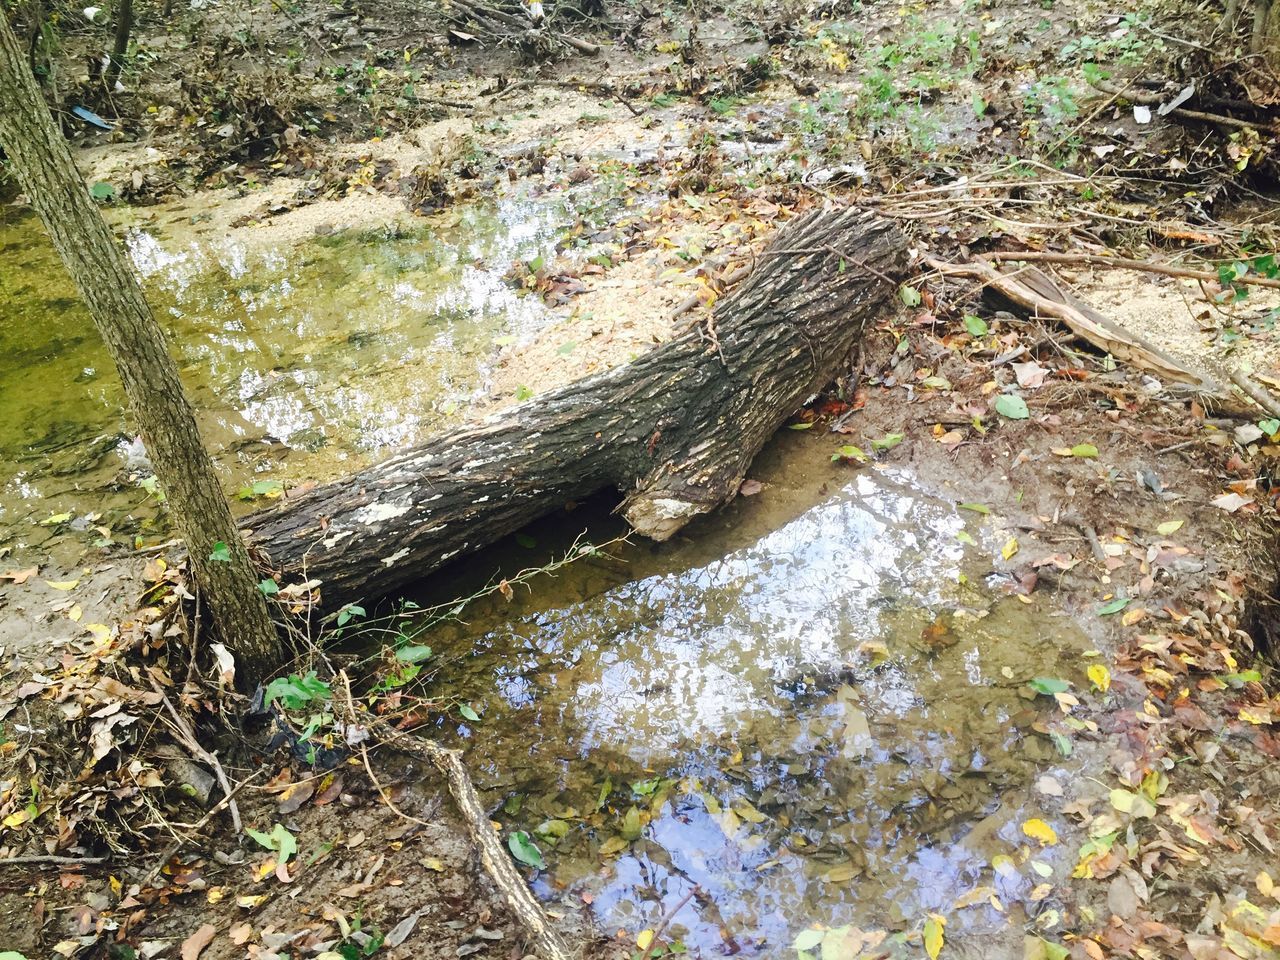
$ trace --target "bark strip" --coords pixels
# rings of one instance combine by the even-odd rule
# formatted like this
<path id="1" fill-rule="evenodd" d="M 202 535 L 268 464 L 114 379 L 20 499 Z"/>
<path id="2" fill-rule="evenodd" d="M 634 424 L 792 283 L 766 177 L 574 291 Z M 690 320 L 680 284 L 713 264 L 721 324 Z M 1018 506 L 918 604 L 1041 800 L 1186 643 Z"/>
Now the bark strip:
<path id="1" fill-rule="evenodd" d="M 800 217 L 783 228 L 747 279 L 706 318 L 631 363 L 569 385 L 411 449 L 342 482 L 315 489 L 276 509 L 248 517 L 254 545 L 285 574 L 320 580 L 324 608 L 387 595 L 465 553 L 475 551 L 572 501 L 610 487 L 624 494 L 619 509 L 637 532 L 656 540 L 666 540 L 693 519 L 733 499 L 754 456 L 784 420 L 842 369 L 868 321 L 893 293 L 904 264 L 907 239 L 891 223 L 858 209 L 823 209 Z"/>

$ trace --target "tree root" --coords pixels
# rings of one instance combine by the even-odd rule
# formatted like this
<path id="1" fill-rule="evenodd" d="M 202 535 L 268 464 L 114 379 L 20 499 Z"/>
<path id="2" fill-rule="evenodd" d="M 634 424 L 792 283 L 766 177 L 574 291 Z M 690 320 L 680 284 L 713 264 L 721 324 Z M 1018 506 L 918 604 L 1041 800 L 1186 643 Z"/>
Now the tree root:
<path id="1" fill-rule="evenodd" d="M 571 960 L 577 955 L 554 927 L 510 858 L 491 822 L 458 751 L 443 747 L 432 740 L 405 733 L 363 711 L 357 713 L 354 702 L 348 699 L 353 721 L 366 726 L 371 733 L 397 750 L 429 764 L 445 777 L 450 794 L 466 825 L 468 834 L 486 872 L 496 886 L 527 936 L 534 951 L 541 960 Z M 349 698 L 349 684 L 344 672 L 341 677 Z"/>

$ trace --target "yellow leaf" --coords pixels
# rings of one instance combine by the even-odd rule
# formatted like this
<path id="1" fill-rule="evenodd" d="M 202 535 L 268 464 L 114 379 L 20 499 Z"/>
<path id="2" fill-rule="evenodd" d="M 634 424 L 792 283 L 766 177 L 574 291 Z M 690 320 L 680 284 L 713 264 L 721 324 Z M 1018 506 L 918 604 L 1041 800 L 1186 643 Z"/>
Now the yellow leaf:
<path id="1" fill-rule="evenodd" d="M 1023 833 L 1030 838 L 1039 841 L 1043 847 L 1056 844 L 1058 840 L 1057 834 L 1049 824 L 1037 817 L 1024 822 L 1022 826 Z"/>
<path id="2" fill-rule="evenodd" d="M 1001 551 L 1002 557 L 1006 560 L 1010 559 L 1019 551 L 1019 544 L 1016 537 L 1010 537 L 1003 546 Z"/>
<path id="3" fill-rule="evenodd" d="M 27 822 L 30 818 L 29 812 L 25 809 L 21 809 L 7 816 L 2 822 L 5 827 L 12 829 L 16 828 Z"/>
<path id="4" fill-rule="evenodd" d="M 636 936 L 636 946 L 642 950 L 647 950 L 653 941 L 655 936 L 655 931 L 651 929 L 644 929 Z"/>
<path id="5" fill-rule="evenodd" d="M 1126 610 L 1121 619 L 1122 625 L 1127 626 L 1131 626 L 1141 621 L 1147 616 L 1147 611 L 1143 608 L 1137 607 Z"/>
<path id="6" fill-rule="evenodd" d="M 944 936 L 943 931 L 946 921 L 945 917 L 937 914 L 930 914 L 924 925 L 923 935 L 924 947 L 930 960 L 936 960 L 944 944 Z"/>
<path id="7" fill-rule="evenodd" d="M 69 591 L 75 588 L 79 584 L 79 579 L 68 581 L 45 581 L 46 585 L 53 589 L 64 591 Z"/>
<path id="8" fill-rule="evenodd" d="M 1248 708 L 1241 708 L 1239 712 L 1239 719 L 1252 724 L 1259 725 L 1270 725 L 1273 719 L 1268 715 L 1257 712 Z"/>
<path id="9" fill-rule="evenodd" d="M 78 604 L 74 604 L 68 612 L 67 614 L 68 618 L 74 622 L 79 622 L 83 616 L 83 608 Z"/>
<path id="10" fill-rule="evenodd" d="M 1105 665 L 1099 664 L 1091 664 L 1087 670 L 1087 675 L 1091 682 L 1098 691 L 1105 693 L 1109 688 L 1111 684 L 1111 675 L 1109 670 Z"/>
<path id="11" fill-rule="evenodd" d="M 1272 896 L 1276 888 L 1274 881 L 1270 874 L 1264 870 L 1257 875 L 1255 882 L 1258 890 L 1264 896 Z"/>
<path id="12" fill-rule="evenodd" d="M 1172 520 L 1164 522 L 1158 525 L 1157 532 L 1163 536 L 1167 536 L 1177 531 L 1183 526 L 1185 521 L 1180 520 Z"/>
<path id="13" fill-rule="evenodd" d="M 90 633 L 98 643 L 105 643 L 111 639 L 111 630 L 105 625 L 97 623 L 91 623 L 84 626 L 85 631 Z"/>
<path id="14" fill-rule="evenodd" d="M 436 872 L 443 873 L 446 868 L 444 863 L 437 858 L 431 857 L 427 857 L 422 860 L 422 865 L 428 869 Z"/>

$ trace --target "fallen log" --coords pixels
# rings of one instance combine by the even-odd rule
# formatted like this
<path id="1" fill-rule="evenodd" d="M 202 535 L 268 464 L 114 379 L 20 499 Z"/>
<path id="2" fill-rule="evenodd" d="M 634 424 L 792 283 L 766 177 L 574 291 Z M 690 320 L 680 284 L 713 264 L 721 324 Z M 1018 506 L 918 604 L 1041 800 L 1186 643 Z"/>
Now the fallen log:
<path id="1" fill-rule="evenodd" d="M 384 597 L 462 554 L 480 549 L 539 517 L 605 488 L 617 488 L 624 496 L 619 509 L 638 534 L 665 541 L 693 519 L 733 499 L 754 456 L 784 420 L 842 369 L 868 321 L 895 291 L 908 243 L 897 227 L 862 210 L 817 210 L 784 226 L 742 285 L 718 303 L 708 318 L 626 365 L 576 382 L 403 452 L 346 480 L 312 490 L 276 508 L 246 518 L 252 545 L 273 567 L 293 576 L 321 581 L 322 608 L 332 610 L 359 599 Z"/>

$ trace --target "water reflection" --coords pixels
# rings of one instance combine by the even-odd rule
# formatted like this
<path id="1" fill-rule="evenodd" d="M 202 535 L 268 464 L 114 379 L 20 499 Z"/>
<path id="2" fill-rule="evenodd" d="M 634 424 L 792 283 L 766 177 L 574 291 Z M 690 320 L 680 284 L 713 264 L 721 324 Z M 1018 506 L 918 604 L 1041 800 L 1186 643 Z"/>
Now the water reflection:
<path id="1" fill-rule="evenodd" d="M 544 893 L 566 884 L 589 893 L 604 929 L 648 927 L 697 883 L 704 895 L 682 914 L 686 943 L 706 955 L 780 956 L 795 931 L 813 922 L 905 930 L 930 910 L 950 913 L 957 898 L 993 880 L 992 857 L 1017 851 L 1017 796 L 1052 751 L 1029 727 L 1042 713 L 1022 692 L 1032 675 L 1063 673 L 1083 642 L 1068 623 L 976 586 L 985 571 L 956 538 L 966 519 L 893 475 L 864 472 L 776 528 L 766 512 L 748 544 L 728 544 L 721 557 L 707 560 L 708 536 L 652 554 L 632 552 L 632 576 L 609 585 L 587 563 L 571 569 L 520 614 L 501 607 L 435 637 L 446 661 L 454 649 L 480 651 L 445 667 L 434 683 L 485 703 L 484 733 L 468 745 L 470 762 L 506 809 L 511 826 L 534 831 L 557 819 L 571 826 L 552 854 Z M 1009 930 L 1006 920 L 980 906 L 955 919 L 952 931 Z M 1031 888 L 1016 868 L 1002 887 L 1012 906 Z M 630 808 L 645 825 L 640 839 L 626 844 Z"/>
<path id="2" fill-rule="evenodd" d="M 247 245 L 232 239 L 195 242 L 144 229 L 128 230 L 126 244 L 170 338 L 208 441 L 232 492 L 262 473 L 283 480 L 329 479 L 436 431 L 484 396 L 500 338 L 527 339 L 552 318 L 539 298 L 524 296 L 504 279 L 513 262 L 550 255 L 567 223 L 558 205 L 512 201 L 452 212 L 408 233 L 339 234 L 286 248 Z M 131 475 L 146 462 L 119 456 L 132 440 L 120 386 L 94 328 L 34 218 L 6 209 L 0 215 L 0 449 L 0 525 L 14 526 L 30 546 L 52 533 L 33 524 L 52 513 L 101 513 L 112 528 L 137 533 L 155 512 Z"/>

